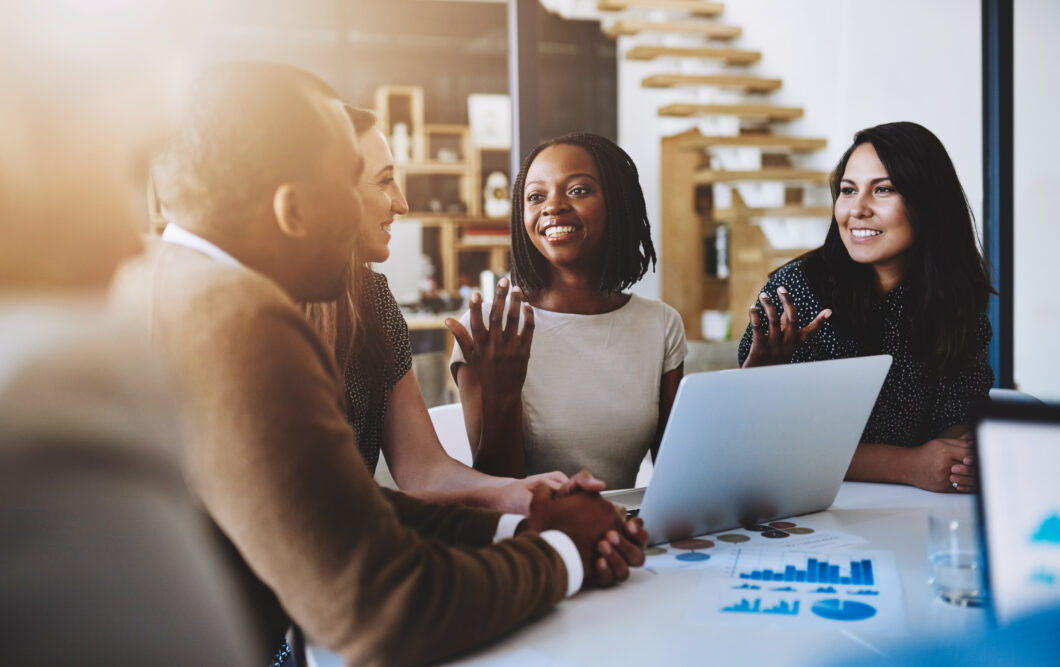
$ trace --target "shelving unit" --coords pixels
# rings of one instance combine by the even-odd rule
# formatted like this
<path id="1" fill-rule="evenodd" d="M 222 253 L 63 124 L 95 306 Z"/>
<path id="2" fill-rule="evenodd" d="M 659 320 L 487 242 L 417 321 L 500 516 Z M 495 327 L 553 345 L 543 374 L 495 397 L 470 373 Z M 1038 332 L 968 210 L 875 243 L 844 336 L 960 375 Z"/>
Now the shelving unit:
<path id="1" fill-rule="evenodd" d="M 425 243 L 424 251 L 431 256 L 437 270 L 438 289 L 455 295 L 460 288 L 462 264 L 481 268 L 469 272 L 476 276 L 482 268 L 504 274 L 509 266 L 508 217 L 492 218 L 483 214 L 483 162 L 492 163 L 496 153 L 503 153 L 503 162 L 507 163 L 507 151 L 479 148 L 473 144 L 468 126 L 425 122 L 426 110 L 423 89 L 415 86 L 383 86 L 376 91 L 375 98 L 380 128 L 392 138 L 396 123 L 405 123 L 408 129 L 409 153 L 407 161 L 400 161 L 399 151 L 395 150 L 395 177 L 409 202 L 410 212 L 396 221 L 398 225 L 413 220 L 422 226 Z M 483 230 L 496 232 L 481 237 Z"/>

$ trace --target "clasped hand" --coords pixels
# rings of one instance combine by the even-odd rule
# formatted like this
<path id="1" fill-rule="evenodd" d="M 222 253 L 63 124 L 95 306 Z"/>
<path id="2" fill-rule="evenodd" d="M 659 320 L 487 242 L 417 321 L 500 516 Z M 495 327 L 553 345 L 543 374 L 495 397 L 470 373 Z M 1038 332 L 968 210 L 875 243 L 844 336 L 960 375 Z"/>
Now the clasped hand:
<path id="1" fill-rule="evenodd" d="M 974 448 L 970 433 L 959 437 L 942 437 L 931 440 L 911 450 L 914 460 L 909 469 L 911 473 L 910 483 L 922 489 L 938 492 L 974 492 L 976 488 L 976 478 Z"/>
<path id="2" fill-rule="evenodd" d="M 475 374 L 485 391 L 520 393 L 526 376 L 534 327 L 533 309 L 524 303 L 521 290 L 514 286 L 511 291 L 511 302 L 505 319 L 504 312 L 509 283 L 506 277 L 499 281 L 489 316 L 489 328 L 485 328 L 482 313 L 482 296 L 478 293 L 473 293 L 470 300 L 470 332 L 458 321 L 451 319 L 445 321 L 446 326 L 453 334 L 469 367 Z M 523 327 L 519 329 L 520 312 L 523 316 Z"/>
<path id="3" fill-rule="evenodd" d="M 645 560 L 644 549 L 648 536 L 640 518 L 625 520 L 624 512 L 600 496 L 599 492 L 604 487 L 603 482 L 592 477 L 588 472 L 583 470 L 573 476 L 557 490 L 542 483 L 535 488 L 526 527 L 538 532 L 550 529 L 560 530 L 569 536 L 576 546 L 582 559 L 586 585 L 606 586 L 629 578 L 629 566 L 641 566 Z"/>
<path id="4" fill-rule="evenodd" d="M 759 299 L 766 316 L 766 321 L 762 320 L 755 305 L 751 305 L 749 314 L 752 331 L 752 340 L 750 350 L 742 368 L 788 363 L 796 348 L 815 334 L 823 322 L 830 317 L 833 312 L 829 309 L 822 310 L 810 323 L 803 327 L 799 327 L 796 309 L 786 288 L 782 286 L 777 289 L 782 305 L 782 313 L 778 313 L 769 296 L 764 292 L 760 293 Z"/>

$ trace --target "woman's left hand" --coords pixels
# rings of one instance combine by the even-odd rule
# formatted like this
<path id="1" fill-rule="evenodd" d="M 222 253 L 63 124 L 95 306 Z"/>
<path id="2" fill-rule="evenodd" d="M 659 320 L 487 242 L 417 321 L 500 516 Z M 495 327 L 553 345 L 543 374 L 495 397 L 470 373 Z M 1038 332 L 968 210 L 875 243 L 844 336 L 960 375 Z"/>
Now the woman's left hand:
<path id="1" fill-rule="evenodd" d="M 481 296 L 476 293 L 472 295 L 470 306 L 470 332 L 458 321 L 449 318 L 444 322 L 454 336 L 464 355 L 467 365 L 476 375 L 485 395 L 509 395 L 516 397 L 521 395 L 522 386 L 526 376 L 534 328 L 533 309 L 523 302 L 523 296 L 518 287 L 513 287 L 507 317 L 503 316 L 510 282 L 505 277 L 498 284 L 489 316 L 489 328 L 484 327 Z M 523 316 L 523 324 L 521 332 L 519 326 L 520 312 Z"/>
<path id="2" fill-rule="evenodd" d="M 757 308 L 752 304 L 749 314 L 752 331 L 752 339 L 749 353 L 742 366 L 743 368 L 788 363 L 797 347 L 809 339 L 832 314 L 830 309 L 822 310 L 810 323 L 803 327 L 799 327 L 796 309 L 786 288 L 782 286 L 776 289 L 782 304 L 782 313 L 778 315 L 777 310 L 768 295 L 764 292 L 760 293 L 759 300 L 765 312 L 768 326 L 761 320 Z"/>

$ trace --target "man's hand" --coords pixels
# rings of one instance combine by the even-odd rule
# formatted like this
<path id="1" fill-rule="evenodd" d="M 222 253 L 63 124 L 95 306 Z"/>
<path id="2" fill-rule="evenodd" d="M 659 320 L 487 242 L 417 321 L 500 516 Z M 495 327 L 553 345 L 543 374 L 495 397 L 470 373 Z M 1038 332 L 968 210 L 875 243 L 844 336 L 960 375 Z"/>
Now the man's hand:
<path id="1" fill-rule="evenodd" d="M 976 479 L 974 447 L 970 437 L 936 438 L 910 450 L 908 475 L 910 484 L 923 489 L 938 492 L 974 492 L 976 488 Z"/>
<path id="2" fill-rule="evenodd" d="M 647 534 L 640 519 L 624 522 L 623 516 L 615 506 L 601 497 L 598 492 L 584 490 L 584 486 L 602 487 L 602 482 L 594 479 L 585 470 L 571 478 L 563 489 L 557 491 L 540 484 L 534 491 L 527 527 L 538 532 L 551 529 L 559 530 L 571 537 L 581 555 L 585 576 L 585 583 L 597 586 L 607 586 L 629 577 L 629 566 L 641 566 L 644 561 L 643 547 L 647 540 Z"/>
<path id="3" fill-rule="evenodd" d="M 806 327 L 799 327 L 796 308 L 786 288 L 781 286 L 776 290 L 782 303 L 782 313 L 778 315 L 776 308 L 767 294 L 763 292 L 758 296 L 766 316 L 766 321 L 761 320 L 756 306 L 752 305 L 749 314 L 752 331 L 752 341 L 748 355 L 743 364 L 743 368 L 787 363 L 791 358 L 796 348 L 817 332 L 823 322 L 830 317 L 833 312 L 829 309 L 822 310 Z"/>

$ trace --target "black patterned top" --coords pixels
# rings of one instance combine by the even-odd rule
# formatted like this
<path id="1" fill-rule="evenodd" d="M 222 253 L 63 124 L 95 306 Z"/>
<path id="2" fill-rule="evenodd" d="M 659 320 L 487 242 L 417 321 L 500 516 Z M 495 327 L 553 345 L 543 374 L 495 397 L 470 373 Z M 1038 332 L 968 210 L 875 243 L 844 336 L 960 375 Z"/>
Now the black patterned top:
<path id="1" fill-rule="evenodd" d="M 831 322 L 825 321 L 816 334 L 794 352 L 792 363 L 882 354 L 890 354 L 893 361 L 860 441 L 914 447 L 936 437 L 940 432 L 953 425 L 970 423 L 975 406 L 986 399 L 994 377 L 988 361 L 987 350 L 992 334 L 990 323 L 985 313 L 980 314 L 976 330 L 978 346 L 972 364 L 957 374 L 934 379 L 924 364 L 913 355 L 908 336 L 908 324 L 904 314 L 907 304 L 904 286 L 900 284 L 876 303 L 883 327 L 879 350 L 865 350 L 862 343 L 837 331 Z M 805 279 L 798 261 L 778 270 L 762 289 L 779 308 L 780 302 L 776 290 L 781 284 L 786 288 L 795 305 L 800 326 L 807 326 L 824 307 Z M 749 353 L 753 331 L 749 324 L 740 345 L 738 359 L 741 366 Z M 758 303 L 759 313 L 765 323 L 764 311 Z"/>
<path id="2" fill-rule="evenodd" d="M 412 367 L 411 348 L 407 324 L 389 287 L 385 276 L 375 272 L 368 272 L 372 279 L 366 286 L 366 300 L 372 304 L 365 316 L 375 318 L 382 323 L 382 330 L 392 351 L 392 359 L 381 394 L 373 396 L 360 369 L 363 363 L 363 355 L 368 352 L 362 347 L 358 347 L 357 351 L 347 362 L 344 377 L 347 403 L 346 418 L 356 432 L 359 447 L 369 469 L 374 475 L 382 443 L 382 433 L 386 407 L 393 387 Z"/>

